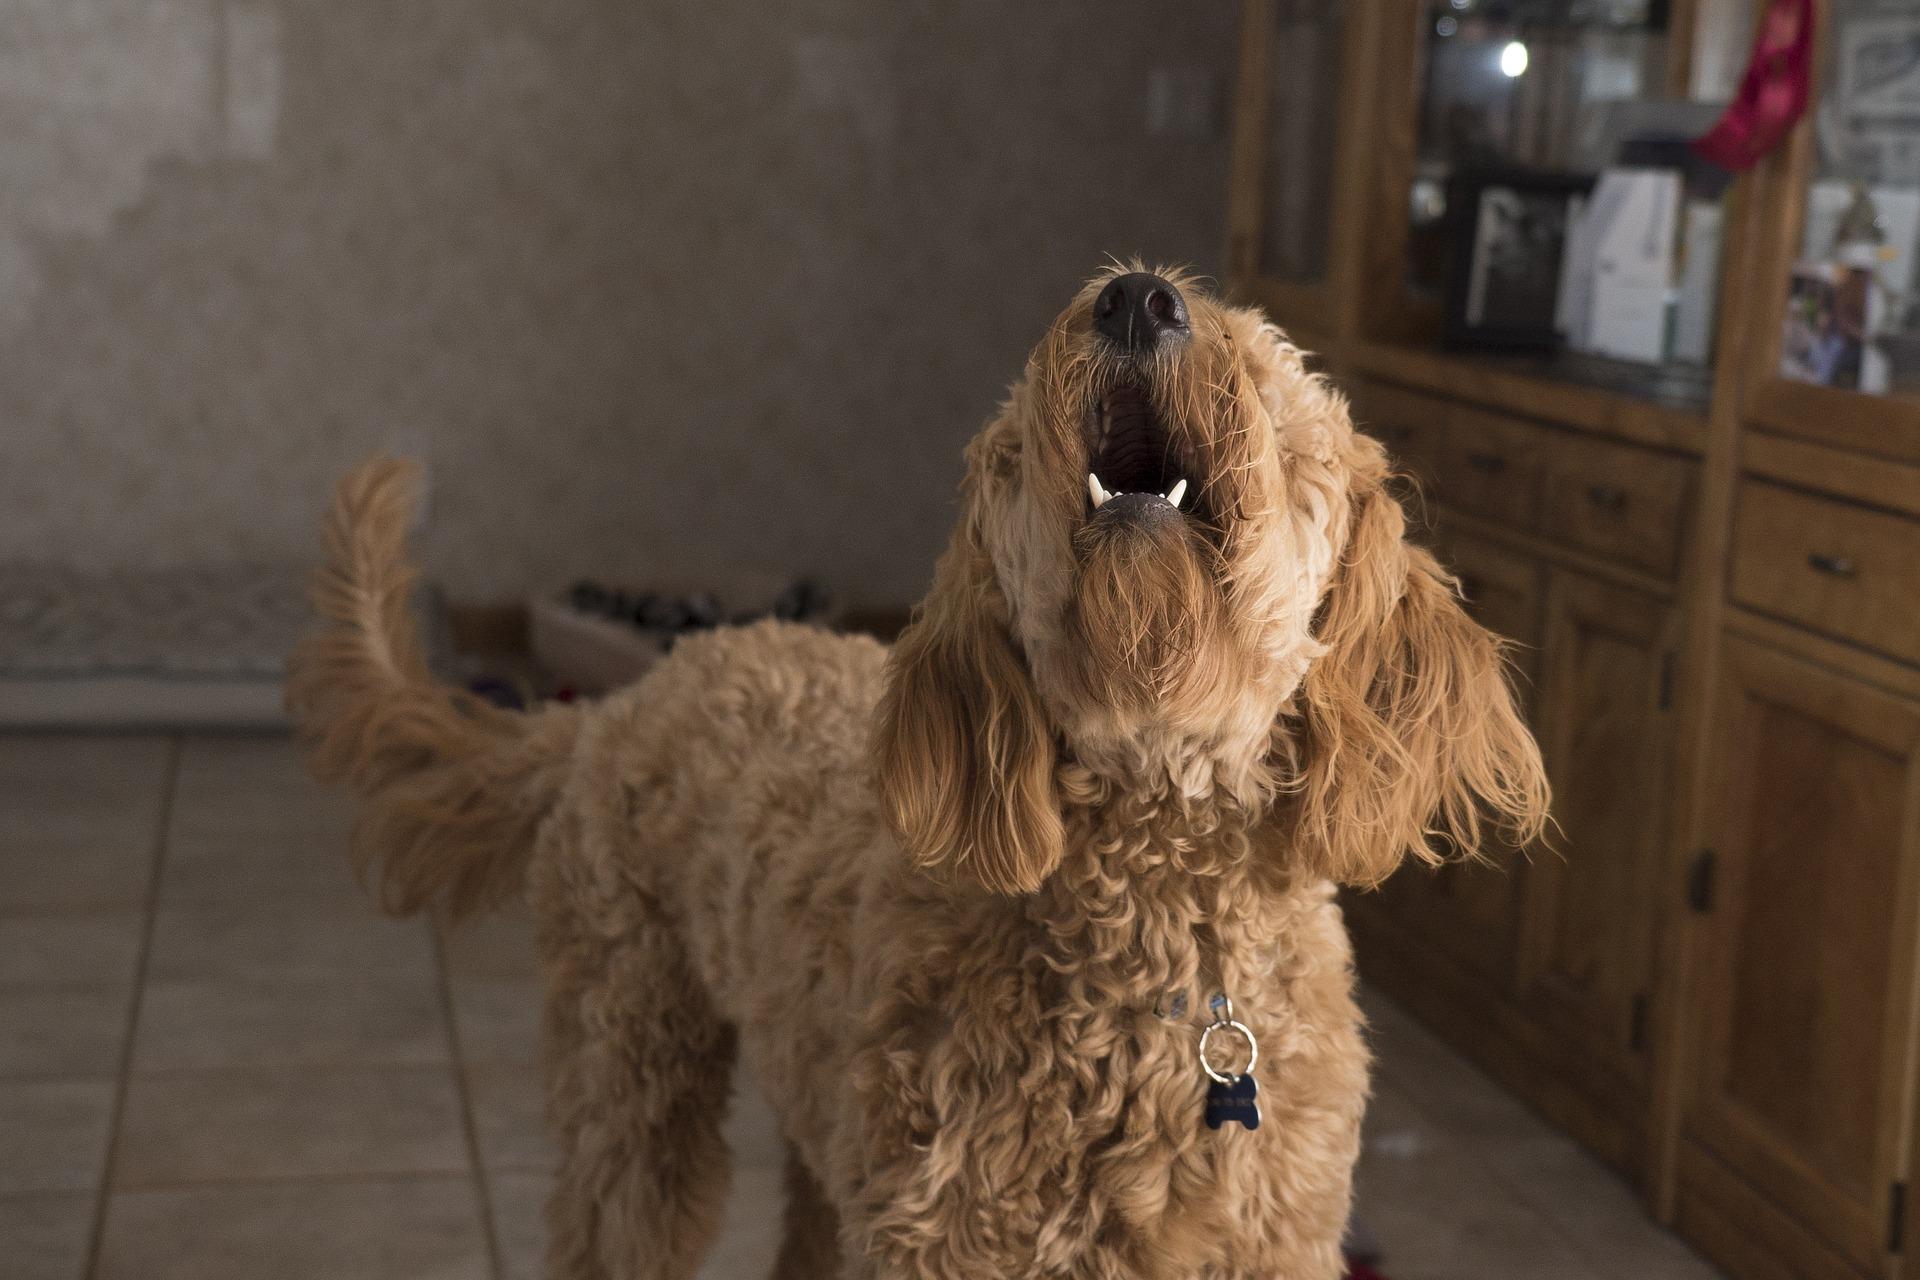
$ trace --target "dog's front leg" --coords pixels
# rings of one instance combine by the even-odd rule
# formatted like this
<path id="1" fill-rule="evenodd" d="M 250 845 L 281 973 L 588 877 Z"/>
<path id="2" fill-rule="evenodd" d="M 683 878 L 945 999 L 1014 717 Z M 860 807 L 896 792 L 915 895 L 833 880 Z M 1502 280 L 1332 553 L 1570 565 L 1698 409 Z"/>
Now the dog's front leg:
<path id="1" fill-rule="evenodd" d="M 843 1272 L 838 1215 L 796 1150 L 789 1143 L 786 1156 L 786 1195 L 782 1245 L 773 1270 L 773 1280 L 841 1280 Z"/>

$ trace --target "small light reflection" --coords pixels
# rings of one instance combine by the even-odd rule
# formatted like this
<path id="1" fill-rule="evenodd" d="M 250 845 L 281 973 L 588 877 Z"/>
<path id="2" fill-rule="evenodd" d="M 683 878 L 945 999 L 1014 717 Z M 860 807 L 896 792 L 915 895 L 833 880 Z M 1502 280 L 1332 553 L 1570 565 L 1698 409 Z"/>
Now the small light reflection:
<path id="1" fill-rule="evenodd" d="M 1444 15 L 1436 20 L 1435 29 L 1438 36 L 1447 37 L 1454 35 L 1458 29 L 1458 21 L 1450 15 Z"/>

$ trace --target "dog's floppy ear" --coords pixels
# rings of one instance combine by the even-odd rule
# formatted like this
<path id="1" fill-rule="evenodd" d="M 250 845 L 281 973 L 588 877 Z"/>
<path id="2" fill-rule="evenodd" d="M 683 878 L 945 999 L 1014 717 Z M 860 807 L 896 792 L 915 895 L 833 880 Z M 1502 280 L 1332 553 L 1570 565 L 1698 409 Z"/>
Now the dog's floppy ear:
<path id="1" fill-rule="evenodd" d="M 1405 543 L 1404 512 L 1385 484 L 1384 456 L 1376 442 L 1357 435 L 1347 547 L 1325 595 L 1314 633 L 1326 649 L 1309 668 L 1292 712 L 1280 725 L 1286 749 L 1292 756 L 1293 810 L 1302 852 L 1322 874 L 1346 883 L 1377 884 L 1407 855 L 1437 862 L 1449 844 L 1470 854 L 1478 849 L 1485 824 L 1500 828 L 1517 844 L 1534 838 L 1546 820 L 1548 790 L 1537 746 L 1518 713 L 1499 642 L 1463 611 L 1452 580 L 1426 550 Z"/>
<path id="2" fill-rule="evenodd" d="M 980 535 L 981 459 L 976 452 L 966 517 L 937 568 L 934 587 L 892 652 L 877 733 L 879 791 L 889 824 L 911 858 L 929 870 L 970 878 L 989 890 L 1009 894 L 1035 891 L 1061 860 L 1063 831 L 1054 778 L 1056 750 L 1052 732 L 1025 663 L 1008 630 L 1008 609 Z"/>

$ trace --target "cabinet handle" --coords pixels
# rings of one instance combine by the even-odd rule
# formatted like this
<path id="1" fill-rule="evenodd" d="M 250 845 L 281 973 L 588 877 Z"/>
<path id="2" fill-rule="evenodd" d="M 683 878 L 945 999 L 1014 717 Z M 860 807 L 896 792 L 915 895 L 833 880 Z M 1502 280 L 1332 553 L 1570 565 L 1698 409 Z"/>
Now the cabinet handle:
<path id="1" fill-rule="evenodd" d="M 1713 908 L 1715 869 L 1717 854 L 1713 848 L 1702 848 L 1697 853 L 1689 868 L 1687 879 L 1687 898 L 1690 909 L 1695 913 L 1704 914 L 1711 912 Z"/>
<path id="2" fill-rule="evenodd" d="M 1817 552 L 1809 555 L 1807 561 L 1809 567 L 1821 573 L 1840 578 L 1852 578 L 1857 576 L 1858 570 L 1857 563 L 1850 557 L 1843 554 L 1821 553 Z"/>
<path id="3" fill-rule="evenodd" d="M 1585 492 L 1588 500 L 1594 507 L 1611 514 L 1619 514 L 1624 512 L 1628 503 L 1628 495 L 1625 490 L 1615 486 L 1601 485 L 1596 484 L 1588 487 Z"/>
<path id="4" fill-rule="evenodd" d="M 1466 455 L 1466 459 L 1470 466 L 1486 475 L 1496 475 L 1506 470 L 1507 460 L 1500 454 L 1474 450 Z"/>

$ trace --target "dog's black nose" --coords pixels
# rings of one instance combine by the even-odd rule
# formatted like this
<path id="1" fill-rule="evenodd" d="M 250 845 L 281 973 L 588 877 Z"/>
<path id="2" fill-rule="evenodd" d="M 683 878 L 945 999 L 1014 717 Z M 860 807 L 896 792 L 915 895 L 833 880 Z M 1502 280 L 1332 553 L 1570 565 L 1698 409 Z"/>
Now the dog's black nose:
<path id="1" fill-rule="evenodd" d="M 1163 342 L 1189 333 L 1188 313 L 1180 293 L 1170 282 L 1150 273 L 1136 272 L 1115 277 L 1097 296 L 1092 310 L 1096 331 L 1123 348 L 1134 351 L 1151 351 Z"/>

